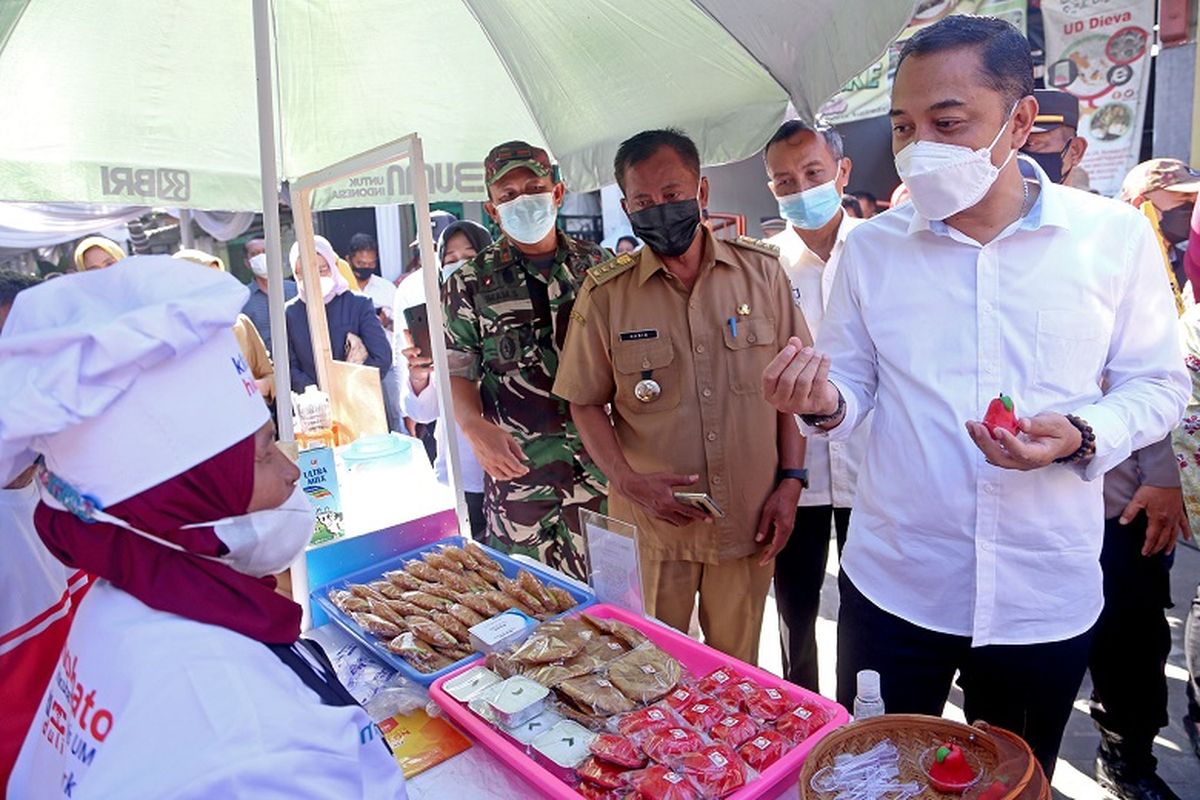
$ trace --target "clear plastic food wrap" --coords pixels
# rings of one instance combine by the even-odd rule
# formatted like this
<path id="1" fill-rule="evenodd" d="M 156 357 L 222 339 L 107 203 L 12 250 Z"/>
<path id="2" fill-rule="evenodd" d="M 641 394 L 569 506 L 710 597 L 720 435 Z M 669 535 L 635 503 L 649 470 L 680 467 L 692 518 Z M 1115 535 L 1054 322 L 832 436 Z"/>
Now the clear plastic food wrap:
<path id="1" fill-rule="evenodd" d="M 626 785 L 635 792 L 636 800 L 703 800 L 702 794 L 692 779 L 660 764 L 656 764 L 645 769 L 625 774 Z"/>
<path id="2" fill-rule="evenodd" d="M 608 666 L 609 680 L 631 699 L 642 704 L 652 703 L 667 695 L 678 683 L 682 675 L 682 668 L 679 662 L 656 646 L 647 642 L 614 660 Z"/>
<path id="3" fill-rule="evenodd" d="M 698 732 L 686 727 L 671 727 L 646 733 L 640 742 L 643 750 L 650 758 L 660 763 L 665 763 L 671 758 L 699 751 L 705 744 Z"/>
<path id="4" fill-rule="evenodd" d="M 575 706 L 586 713 L 601 715 L 611 715 L 632 711 L 636 705 L 607 679 L 596 675 L 586 675 L 563 681 L 557 685 L 556 690 L 571 701 Z"/>
<path id="5" fill-rule="evenodd" d="M 712 744 L 673 760 L 670 765 L 678 772 L 691 778 L 705 798 L 723 798 L 744 786 L 752 776 L 742 761 L 732 748 L 724 744 Z"/>
<path id="6" fill-rule="evenodd" d="M 794 745 L 798 745 L 811 736 L 828 722 L 832 716 L 827 708 L 800 703 L 800 705 L 776 719 L 774 727 Z"/>
<path id="7" fill-rule="evenodd" d="M 738 751 L 744 761 L 752 768 L 759 772 L 765 770 L 785 754 L 791 745 L 782 734 L 771 730 L 766 730 L 761 732 L 755 737 L 741 746 Z"/>
<path id="8" fill-rule="evenodd" d="M 730 666 L 726 665 L 713 671 L 699 681 L 697 687 L 703 694 L 716 695 L 722 693 L 725 688 L 732 685 L 741 680 L 741 675 Z"/>
<path id="9" fill-rule="evenodd" d="M 714 741 L 722 742 L 736 748 L 753 738 L 759 733 L 760 727 L 750 716 L 744 713 L 737 712 L 725 715 L 706 731 Z"/>
<path id="10" fill-rule="evenodd" d="M 615 734 L 607 733 L 598 735 L 590 744 L 591 753 L 600 760 L 615 765 L 624 769 L 634 769 L 642 767 L 647 760 L 629 738 Z"/>

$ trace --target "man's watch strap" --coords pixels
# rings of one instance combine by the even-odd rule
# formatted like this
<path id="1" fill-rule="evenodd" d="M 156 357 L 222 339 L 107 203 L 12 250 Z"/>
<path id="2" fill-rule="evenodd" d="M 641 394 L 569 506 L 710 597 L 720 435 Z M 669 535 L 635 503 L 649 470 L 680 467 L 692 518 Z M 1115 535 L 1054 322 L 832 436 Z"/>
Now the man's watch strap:
<path id="1" fill-rule="evenodd" d="M 809 489 L 808 471 L 804 468 L 798 469 L 779 469 L 777 475 L 777 484 L 786 479 L 794 479 L 799 481 L 803 489 Z"/>
<path id="2" fill-rule="evenodd" d="M 814 427 L 819 427 L 837 420 L 840 416 L 844 414 L 846 406 L 844 398 L 839 389 L 838 394 L 838 401 L 834 412 L 828 415 L 812 415 L 804 414 L 800 415 L 800 419 L 807 425 Z"/>

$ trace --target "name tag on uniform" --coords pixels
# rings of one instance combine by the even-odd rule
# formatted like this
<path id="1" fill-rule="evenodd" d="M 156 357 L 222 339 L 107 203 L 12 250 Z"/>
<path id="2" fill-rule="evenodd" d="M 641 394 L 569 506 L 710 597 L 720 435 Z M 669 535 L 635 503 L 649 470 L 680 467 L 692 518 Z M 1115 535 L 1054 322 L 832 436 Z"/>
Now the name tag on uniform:
<path id="1" fill-rule="evenodd" d="M 634 341 L 656 339 L 659 335 L 657 329 L 645 329 L 641 330 L 619 332 L 619 337 L 621 341 Z"/>

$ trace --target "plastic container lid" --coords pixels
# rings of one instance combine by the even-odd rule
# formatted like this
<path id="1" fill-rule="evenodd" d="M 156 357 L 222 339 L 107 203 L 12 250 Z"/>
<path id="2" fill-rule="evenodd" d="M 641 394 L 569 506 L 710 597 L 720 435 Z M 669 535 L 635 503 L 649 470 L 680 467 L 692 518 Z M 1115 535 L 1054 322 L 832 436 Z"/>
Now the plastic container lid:
<path id="1" fill-rule="evenodd" d="M 348 467 L 357 464 L 395 460 L 403 461 L 409 457 L 412 446 L 410 442 L 399 436 L 391 434 L 383 434 L 366 437 L 362 437 L 350 444 L 342 454 L 343 460 Z"/>

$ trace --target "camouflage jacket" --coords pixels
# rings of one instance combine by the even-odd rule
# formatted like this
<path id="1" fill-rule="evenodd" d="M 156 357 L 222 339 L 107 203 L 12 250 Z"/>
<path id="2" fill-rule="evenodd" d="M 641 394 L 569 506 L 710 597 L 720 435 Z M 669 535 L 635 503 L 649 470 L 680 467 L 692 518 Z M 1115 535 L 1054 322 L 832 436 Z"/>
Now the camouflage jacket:
<path id="1" fill-rule="evenodd" d="M 600 246 L 559 233 L 557 253 L 547 275 L 527 261 L 524 255 L 503 236 L 448 278 L 442 288 L 450 375 L 480 382 L 484 417 L 511 433 L 534 462 L 541 461 L 531 450 L 554 446 L 549 442 L 537 442 L 546 437 L 567 437 L 571 452 L 578 454 L 582 447 L 570 417 L 568 404 L 551 393 L 576 294 L 588 270 L 609 256 Z"/>

